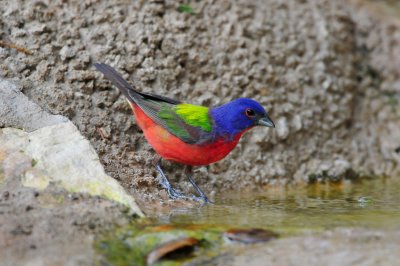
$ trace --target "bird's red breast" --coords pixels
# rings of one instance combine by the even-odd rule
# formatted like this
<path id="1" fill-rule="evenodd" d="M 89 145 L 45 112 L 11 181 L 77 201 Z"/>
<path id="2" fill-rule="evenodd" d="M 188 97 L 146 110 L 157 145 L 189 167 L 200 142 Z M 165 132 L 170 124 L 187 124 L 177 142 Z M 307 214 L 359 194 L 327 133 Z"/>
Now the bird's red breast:
<path id="1" fill-rule="evenodd" d="M 167 160 L 171 160 L 182 164 L 196 166 L 202 166 L 211 164 L 224 158 L 237 144 L 242 134 L 238 134 L 232 141 L 227 141 L 221 138 L 212 143 L 202 144 L 203 145 L 189 144 L 184 142 L 177 137 L 171 134 L 161 126 L 154 122 L 151 118 L 147 116 L 137 104 L 130 102 L 138 125 L 142 130 L 148 142 L 160 156 Z"/>

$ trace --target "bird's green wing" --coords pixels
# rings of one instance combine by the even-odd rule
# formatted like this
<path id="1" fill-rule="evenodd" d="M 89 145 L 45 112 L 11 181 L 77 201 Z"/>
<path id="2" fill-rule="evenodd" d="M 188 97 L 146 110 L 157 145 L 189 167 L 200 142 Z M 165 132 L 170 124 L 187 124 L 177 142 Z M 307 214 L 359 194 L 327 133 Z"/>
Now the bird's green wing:
<path id="1" fill-rule="evenodd" d="M 212 130 L 212 126 L 209 114 L 209 108 L 206 107 L 189 104 L 177 104 L 174 109 L 177 115 L 185 121 L 188 125 L 201 128 L 204 131 L 209 132 Z"/>
<path id="2" fill-rule="evenodd" d="M 190 144 L 201 144 L 209 141 L 212 137 L 212 122 L 209 115 L 208 108 L 200 106 L 188 104 L 176 104 L 162 100 L 164 99 L 153 99 L 145 98 L 136 102 L 145 113 L 158 124 L 162 126 L 172 134 L 179 138 L 183 141 Z"/>

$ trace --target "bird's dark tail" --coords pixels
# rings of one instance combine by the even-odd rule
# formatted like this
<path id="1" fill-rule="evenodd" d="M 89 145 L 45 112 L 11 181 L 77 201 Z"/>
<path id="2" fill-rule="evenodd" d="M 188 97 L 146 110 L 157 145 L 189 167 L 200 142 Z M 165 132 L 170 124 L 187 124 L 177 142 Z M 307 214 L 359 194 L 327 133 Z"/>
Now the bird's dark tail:
<path id="1" fill-rule="evenodd" d="M 104 74 L 104 76 L 112 82 L 128 99 L 135 102 L 135 96 L 139 96 L 141 94 L 134 90 L 133 88 L 115 69 L 110 66 L 106 64 L 100 63 L 95 63 L 94 65 L 98 71 L 99 71 Z"/>
<path id="2" fill-rule="evenodd" d="M 141 100 L 146 99 L 156 101 L 166 102 L 172 104 L 178 104 L 182 102 L 176 100 L 163 96 L 153 94 L 143 93 L 137 91 L 112 67 L 106 64 L 100 63 L 95 63 L 94 66 L 121 91 L 129 100 L 141 105 L 140 102 Z"/>

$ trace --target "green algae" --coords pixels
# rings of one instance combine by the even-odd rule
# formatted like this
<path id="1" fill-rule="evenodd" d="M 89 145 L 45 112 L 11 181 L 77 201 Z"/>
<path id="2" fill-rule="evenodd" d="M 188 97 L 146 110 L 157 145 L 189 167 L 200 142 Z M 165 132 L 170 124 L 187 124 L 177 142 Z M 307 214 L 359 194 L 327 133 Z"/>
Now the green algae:
<path id="1" fill-rule="evenodd" d="M 155 248 L 170 241 L 188 237 L 192 237 L 200 241 L 194 251 L 178 261 L 165 259 L 153 265 L 179 265 L 187 259 L 200 256 L 212 257 L 217 255 L 223 240 L 222 235 L 224 227 L 216 227 L 185 225 L 168 225 L 145 223 L 139 223 L 119 229 L 105 236 L 98 241 L 95 246 L 96 250 L 100 253 L 107 262 L 113 265 L 146 265 L 146 256 Z"/>

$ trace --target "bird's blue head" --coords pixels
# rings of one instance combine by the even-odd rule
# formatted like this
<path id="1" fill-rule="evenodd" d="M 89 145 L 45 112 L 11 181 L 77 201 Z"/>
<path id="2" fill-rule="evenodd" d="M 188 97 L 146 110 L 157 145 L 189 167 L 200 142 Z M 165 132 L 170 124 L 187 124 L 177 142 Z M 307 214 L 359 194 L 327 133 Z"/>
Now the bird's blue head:
<path id="1" fill-rule="evenodd" d="M 250 128 L 259 125 L 269 127 L 275 127 L 274 123 L 268 115 L 264 108 L 257 102 L 251 99 L 245 98 L 240 98 L 233 101 L 218 107 L 211 109 L 211 115 L 214 119 L 215 125 L 214 129 L 222 135 L 228 134 L 234 136 L 245 131 Z"/>

